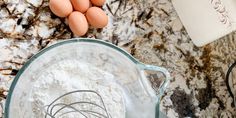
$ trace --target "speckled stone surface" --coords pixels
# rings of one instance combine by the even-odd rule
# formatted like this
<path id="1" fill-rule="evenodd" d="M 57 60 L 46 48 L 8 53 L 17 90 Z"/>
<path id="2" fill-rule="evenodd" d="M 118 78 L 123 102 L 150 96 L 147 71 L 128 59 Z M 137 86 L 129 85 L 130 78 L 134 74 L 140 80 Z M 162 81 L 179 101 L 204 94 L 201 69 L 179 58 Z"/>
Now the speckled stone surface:
<path id="1" fill-rule="evenodd" d="M 228 93 L 225 82 L 225 76 L 228 66 L 236 60 L 236 34 L 233 33 L 206 46 L 199 48 L 193 45 L 175 11 L 170 0 L 108 0 L 103 7 L 109 17 L 109 23 L 107 27 L 102 29 L 97 29 L 91 28 L 85 37 L 96 38 L 111 42 L 125 49 L 143 63 L 166 67 L 170 71 L 173 78 L 162 100 L 161 109 L 170 118 L 194 117 L 211 118 L 211 117 L 232 118 L 236 117 L 236 110 L 233 104 L 233 100 Z M 29 58 L 45 47 L 60 40 L 64 40 L 75 37 L 70 30 L 65 19 L 57 17 L 50 12 L 48 5 L 48 0 L 0 0 L 0 98 L 3 108 L 9 87 L 15 76 L 18 71 Z M 236 86 L 236 81 L 234 82 Z"/>

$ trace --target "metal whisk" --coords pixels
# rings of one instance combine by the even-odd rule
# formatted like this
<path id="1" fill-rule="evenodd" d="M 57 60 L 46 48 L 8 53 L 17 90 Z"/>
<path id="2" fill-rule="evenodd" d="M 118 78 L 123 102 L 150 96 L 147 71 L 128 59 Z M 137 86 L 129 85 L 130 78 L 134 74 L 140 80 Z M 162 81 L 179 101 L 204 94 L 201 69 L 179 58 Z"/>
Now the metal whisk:
<path id="1" fill-rule="evenodd" d="M 79 117 L 80 116 L 82 116 L 86 118 L 112 118 L 110 114 L 108 112 L 106 108 L 103 100 L 100 94 L 95 91 L 89 90 L 77 90 L 75 91 L 69 92 L 60 96 L 53 101 L 48 105 L 45 106 L 46 110 L 45 111 L 45 118 L 58 118 L 62 117 L 63 118 L 67 115 L 74 114 Z M 77 100 L 74 101 L 68 102 L 65 102 L 67 97 L 74 94 L 81 94 L 80 96 L 82 97 L 78 98 L 72 98 Z M 79 100 L 79 99 L 87 97 L 89 95 L 93 95 L 94 97 L 87 98 L 86 100 Z M 92 98 L 94 98 L 98 101 L 99 98 L 100 103 L 96 103 L 96 101 L 93 101 Z M 97 100 L 96 98 L 97 96 Z M 64 99 L 64 103 L 63 101 Z M 87 100 L 88 99 L 90 100 Z"/>

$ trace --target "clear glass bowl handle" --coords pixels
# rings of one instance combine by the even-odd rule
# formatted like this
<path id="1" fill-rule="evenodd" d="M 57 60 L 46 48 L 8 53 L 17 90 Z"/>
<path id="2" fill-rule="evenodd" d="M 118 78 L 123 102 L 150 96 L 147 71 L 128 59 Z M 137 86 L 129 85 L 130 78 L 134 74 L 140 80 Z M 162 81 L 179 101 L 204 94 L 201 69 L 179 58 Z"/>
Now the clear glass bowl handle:
<path id="1" fill-rule="evenodd" d="M 149 80 L 147 78 L 144 74 L 144 72 L 141 72 L 142 76 L 142 81 L 144 86 L 147 90 L 147 91 L 151 96 L 155 98 L 155 96 L 159 98 L 158 99 L 163 95 L 166 88 L 167 88 L 167 84 L 168 85 L 171 78 L 170 74 L 168 70 L 162 67 L 155 66 L 151 65 L 146 65 L 141 63 L 139 64 L 138 65 L 138 66 L 141 70 L 142 71 L 148 70 L 153 71 L 160 72 L 164 74 L 165 78 L 165 79 L 161 84 L 158 91 L 158 96 L 156 95 L 156 91 L 154 90 L 150 84 Z"/>
<path id="2" fill-rule="evenodd" d="M 170 80 L 171 80 L 171 78 L 170 74 L 168 70 L 162 67 L 155 66 L 151 65 L 147 65 L 140 63 L 139 62 L 138 66 L 142 72 L 141 71 L 141 76 L 142 76 L 141 80 L 145 89 L 146 89 L 146 92 L 154 99 L 152 100 L 157 100 L 154 102 L 158 103 L 156 105 L 155 112 L 156 110 L 155 114 L 155 118 L 162 118 L 167 117 L 161 113 L 160 110 L 160 102 L 162 95 L 163 97 L 164 92 L 168 85 Z M 145 71 L 149 70 L 147 71 L 162 72 L 160 73 L 164 74 L 165 78 L 158 88 L 159 88 L 158 91 L 155 91 L 151 84 L 152 83 L 148 80 L 147 76 L 146 76 L 144 71 Z"/>

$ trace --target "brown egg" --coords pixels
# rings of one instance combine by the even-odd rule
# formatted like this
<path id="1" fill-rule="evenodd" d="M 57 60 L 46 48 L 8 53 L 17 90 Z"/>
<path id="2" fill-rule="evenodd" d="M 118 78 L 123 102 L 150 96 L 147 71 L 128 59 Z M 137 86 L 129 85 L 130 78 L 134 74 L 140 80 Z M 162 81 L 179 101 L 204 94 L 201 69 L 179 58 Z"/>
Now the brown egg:
<path id="1" fill-rule="evenodd" d="M 103 6 L 103 5 L 105 2 L 105 0 L 91 0 L 92 4 L 96 6 Z"/>
<path id="2" fill-rule="evenodd" d="M 88 30 L 88 23 L 85 16 L 81 12 L 75 11 L 73 12 L 69 15 L 68 22 L 70 28 L 75 35 L 81 36 L 85 35 Z"/>
<path id="3" fill-rule="evenodd" d="M 60 17 L 65 17 L 69 15 L 73 10 L 72 4 L 71 4 L 70 0 L 50 0 L 49 2 L 49 6 L 52 12 L 56 15 Z"/>
<path id="4" fill-rule="evenodd" d="M 90 0 L 89 8 L 93 6 Z"/>
<path id="5" fill-rule="evenodd" d="M 101 28 L 105 27 L 108 23 L 108 17 L 102 9 L 97 7 L 92 7 L 88 9 L 86 13 L 86 17 L 90 25 L 96 28 Z"/>
<path id="6" fill-rule="evenodd" d="M 89 7 L 90 3 L 90 1 L 88 0 L 71 0 L 71 2 L 75 10 L 82 12 L 82 13 L 86 12 Z"/>

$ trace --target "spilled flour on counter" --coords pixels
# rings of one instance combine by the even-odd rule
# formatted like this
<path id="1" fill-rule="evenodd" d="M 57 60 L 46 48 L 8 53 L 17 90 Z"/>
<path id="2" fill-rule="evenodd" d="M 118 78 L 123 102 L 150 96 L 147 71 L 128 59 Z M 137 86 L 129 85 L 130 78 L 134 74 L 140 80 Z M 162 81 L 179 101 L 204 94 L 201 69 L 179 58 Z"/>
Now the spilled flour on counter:
<path id="1" fill-rule="evenodd" d="M 113 118 L 125 118 L 125 108 L 124 101 L 122 96 L 122 92 L 118 84 L 115 84 L 113 75 L 89 64 L 79 62 L 75 60 L 65 60 L 49 66 L 43 73 L 38 73 L 38 77 L 32 78 L 36 80 L 31 91 L 31 95 L 29 100 L 30 102 L 30 106 L 33 112 L 30 116 L 24 116 L 24 118 L 27 118 L 31 116 L 31 118 L 53 118 L 49 116 L 45 117 L 47 108 L 47 106 L 60 96 L 66 93 L 77 90 L 92 90 L 97 92 L 101 96 L 103 100 L 108 113 Z M 75 93 L 64 97 L 56 102 L 61 103 L 69 104 L 74 102 L 83 101 L 91 102 L 96 104 L 101 105 L 101 100 L 96 94 L 88 93 Z M 73 106 L 81 110 L 83 114 L 84 114 L 89 118 L 97 118 L 91 114 L 93 113 L 82 111 L 81 109 L 89 111 L 95 111 L 105 115 L 104 111 L 100 108 L 89 104 L 78 104 Z M 70 112 L 74 110 L 69 107 L 58 112 L 55 118 L 87 118 L 78 112 Z M 52 110 L 52 114 L 58 110 L 63 107 L 59 105 Z M 63 113 L 67 113 L 63 115 Z"/>

